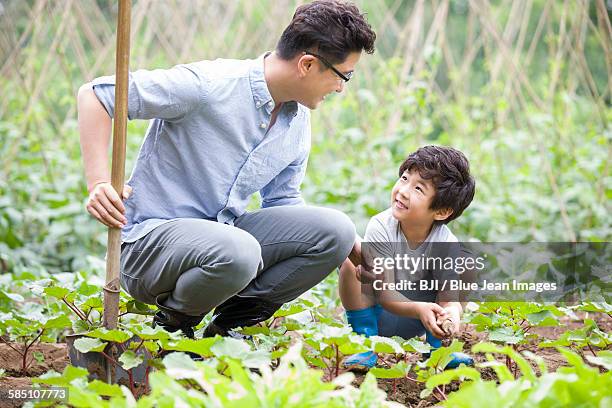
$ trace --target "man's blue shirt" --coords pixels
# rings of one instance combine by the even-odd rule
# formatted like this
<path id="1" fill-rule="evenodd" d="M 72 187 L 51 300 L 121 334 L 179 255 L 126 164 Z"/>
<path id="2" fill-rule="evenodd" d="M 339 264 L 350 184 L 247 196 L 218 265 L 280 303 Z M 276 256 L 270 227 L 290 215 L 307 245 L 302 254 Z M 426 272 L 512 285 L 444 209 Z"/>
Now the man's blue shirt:
<path id="1" fill-rule="evenodd" d="M 244 213 L 250 197 L 255 192 L 261 192 L 262 207 L 304 204 L 299 189 L 305 173 L 310 146 L 310 111 L 296 102 L 283 103 L 273 128 L 267 132 L 274 104 L 265 81 L 263 55 L 254 60 L 225 60 L 203 61 L 177 66 L 167 70 L 141 70 L 130 73 L 128 97 L 128 118 L 133 119 L 151 119 L 149 126 L 128 184 L 134 189 L 131 195 L 125 202 L 128 225 L 122 229 L 122 241 L 128 242 L 136 241 L 161 224 L 176 218 L 201 218 L 232 224 L 234 219 Z M 114 115 L 114 77 L 101 77 L 92 81 L 94 92 L 110 115 Z"/>

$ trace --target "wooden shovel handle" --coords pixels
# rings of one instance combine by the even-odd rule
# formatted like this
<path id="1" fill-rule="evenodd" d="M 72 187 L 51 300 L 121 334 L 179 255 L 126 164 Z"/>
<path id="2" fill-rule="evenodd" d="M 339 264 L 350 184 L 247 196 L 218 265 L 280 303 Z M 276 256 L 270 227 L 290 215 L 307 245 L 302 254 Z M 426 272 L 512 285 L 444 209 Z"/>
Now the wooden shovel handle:
<path id="1" fill-rule="evenodd" d="M 131 0 L 119 0 L 119 12 L 117 24 L 116 71 L 115 98 L 115 112 L 114 121 L 111 178 L 112 185 L 121 198 L 125 179 L 125 168 L 128 96 L 128 84 L 130 45 Z M 104 326 L 109 329 L 116 329 L 118 317 L 120 256 L 121 232 L 119 228 L 109 227 L 106 266 L 106 284 L 104 288 L 104 314 L 103 318 Z"/>

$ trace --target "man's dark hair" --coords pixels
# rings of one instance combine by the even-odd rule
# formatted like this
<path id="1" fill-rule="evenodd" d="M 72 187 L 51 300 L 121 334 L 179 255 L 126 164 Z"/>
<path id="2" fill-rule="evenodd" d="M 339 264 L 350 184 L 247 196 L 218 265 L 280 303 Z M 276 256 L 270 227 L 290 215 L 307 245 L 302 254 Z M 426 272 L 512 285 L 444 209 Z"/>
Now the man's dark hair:
<path id="1" fill-rule="evenodd" d="M 452 214 L 446 219 L 440 222 L 445 224 L 460 216 L 472 201 L 475 193 L 475 179 L 470 175 L 469 162 L 463 153 L 453 148 L 431 145 L 420 148 L 409 156 L 401 165 L 399 171 L 400 178 L 405 171 L 416 170 L 423 179 L 431 180 L 435 188 L 435 194 L 429 209 L 435 210 L 449 208 L 453 210 Z"/>
<path id="2" fill-rule="evenodd" d="M 364 50 L 369 54 L 373 54 L 376 35 L 366 20 L 365 17 L 353 3 L 337 0 L 317 0 L 298 7 L 291 21 L 282 34 L 276 48 L 278 56 L 286 61 L 293 58 L 299 53 L 310 50 L 321 55 L 331 63 L 336 64 L 344 62 L 351 52 L 360 52 Z"/>

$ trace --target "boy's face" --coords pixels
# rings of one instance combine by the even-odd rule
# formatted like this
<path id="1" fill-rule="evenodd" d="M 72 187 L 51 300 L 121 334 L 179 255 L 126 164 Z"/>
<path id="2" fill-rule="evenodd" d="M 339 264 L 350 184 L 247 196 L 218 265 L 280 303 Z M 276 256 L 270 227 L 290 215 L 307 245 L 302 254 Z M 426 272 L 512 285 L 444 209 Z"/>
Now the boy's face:
<path id="1" fill-rule="evenodd" d="M 334 92 L 340 93 L 344 89 L 345 83 L 336 73 L 316 57 L 311 55 L 304 55 L 299 62 L 304 81 L 301 96 L 298 102 L 310 109 L 316 109 L 326 96 Z M 345 61 L 339 64 L 334 64 L 333 67 L 344 74 L 348 74 L 354 71 L 355 67 L 361 55 L 361 52 L 354 52 L 349 54 Z"/>
<path id="2" fill-rule="evenodd" d="M 443 220 L 450 216 L 450 210 L 431 210 L 430 206 L 435 195 L 435 188 L 431 180 L 427 180 L 422 178 L 417 170 L 413 169 L 411 170 L 406 170 L 400 177 L 393 187 L 391 197 L 392 213 L 395 218 L 406 226 L 431 226 L 435 220 Z"/>

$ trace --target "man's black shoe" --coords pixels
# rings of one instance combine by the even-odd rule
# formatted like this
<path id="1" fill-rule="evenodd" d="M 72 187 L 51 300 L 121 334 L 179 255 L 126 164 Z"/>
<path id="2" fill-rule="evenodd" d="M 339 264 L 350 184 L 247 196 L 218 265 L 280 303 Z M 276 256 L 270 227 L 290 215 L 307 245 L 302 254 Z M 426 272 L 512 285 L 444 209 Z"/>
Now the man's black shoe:
<path id="1" fill-rule="evenodd" d="M 274 303 L 254 297 L 244 297 L 236 295 L 227 300 L 223 303 L 215 308 L 213 316 L 211 320 L 204 330 L 203 337 L 212 337 L 217 335 L 242 339 L 247 339 L 251 336 L 245 336 L 232 330 L 237 327 L 243 327 L 252 326 L 269 318 L 282 306 L 282 303 Z"/>
<path id="2" fill-rule="evenodd" d="M 194 331 L 192 326 L 184 322 L 174 318 L 167 312 L 159 310 L 161 311 L 157 311 L 153 319 L 152 327 L 154 328 L 158 326 L 171 333 L 181 330 L 184 335 L 189 338 L 194 338 Z M 196 322 L 196 324 L 200 322 Z"/>
<path id="3" fill-rule="evenodd" d="M 158 326 L 169 332 L 174 332 L 181 330 L 186 337 L 194 339 L 194 332 L 193 328 L 202 321 L 204 315 L 196 316 L 190 316 L 173 310 L 161 305 L 162 298 L 158 296 L 156 299 L 156 304 L 159 309 L 154 316 L 152 327 Z"/>
<path id="4" fill-rule="evenodd" d="M 203 332 L 203 338 L 213 337 L 217 335 L 224 337 L 229 337 L 240 340 L 252 340 L 252 336 L 242 334 L 236 331 L 228 329 L 221 328 L 211 321 L 205 328 Z"/>

